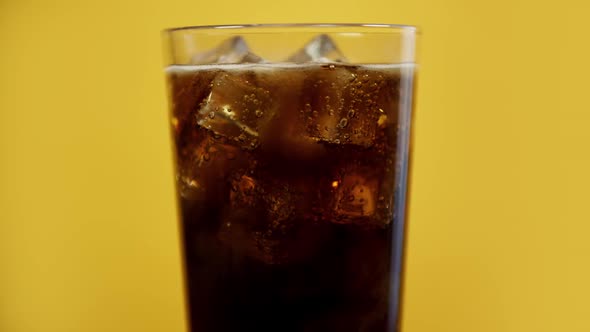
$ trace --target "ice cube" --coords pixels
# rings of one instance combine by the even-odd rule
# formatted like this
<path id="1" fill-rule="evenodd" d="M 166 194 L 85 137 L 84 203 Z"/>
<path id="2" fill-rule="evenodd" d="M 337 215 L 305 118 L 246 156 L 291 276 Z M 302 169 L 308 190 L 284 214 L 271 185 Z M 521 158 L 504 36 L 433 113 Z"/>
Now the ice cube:
<path id="1" fill-rule="evenodd" d="M 281 108 L 281 114 L 278 114 L 264 129 L 261 133 L 261 149 L 264 154 L 277 156 L 277 158 L 270 158 L 268 162 L 279 172 L 282 170 L 291 170 L 296 167 L 303 172 L 310 167 L 314 168 L 317 162 L 325 153 L 325 148 L 318 140 L 307 135 L 303 126 L 303 122 L 298 118 L 298 112 L 284 112 Z"/>
<path id="2" fill-rule="evenodd" d="M 235 205 L 246 206 L 255 206 L 256 192 L 258 189 L 255 181 L 251 176 L 243 175 L 237 179 L 233 181 L 230 196 L 230 202 Z"/>
<path id="3" fill-rule="evenodd" d="M 268 153 L 281 156 L 273 160 L 282 160 L 286 162 L 305 163 L 313 163 L 317 158 L 323 154 L 324 148 L 318 141 L 305 134 L 305 121 L 307 121 L 307 114 L 302 114 L 303 110 L 303 99 L 308 98 L 306 90 L 302 89 L 310 73 L 303 70 L 294 70 L 272 78 L 272 71 L 266 77 L 269 82 L 268 86 L 272 89 L 275 106 L 279 111 L 271 118 L 269 123 L 260 131 L 261 149 Z M 305 119 L 301 117 L 305 115 Z"/>
<path id="4" fill-rule="evenodd" d="M 333 40 L 327 34 L 321 34 L 310 41 L 301 49 L 287 59 L 288 62 L 302 63 L 311 62 L 347 62 L 347 60 L 338 48 Z"/>
<path id="5" fill-rule="evenodd" d="M 201 184 L 199 184 L 197 180 L 186 175 L 177 174 L 176 178 L 178 190 L 181 197 L 186 200 L 191 201 L 202 200 L 204 196 L 204 189 Z"/>
<path id="6" fill-rule="evenodd" d="M 258 84 L 251 82 L 256 79 L 253 73 L 245 71 L 235 71 L 231 72 L 222 72 L 211 82 L 211 91 L 202 103 L 197 115 L 197 124 L 231 140 L 240 147 L 248 149 L 256 148 L 259 142 L 259 129 L 275 114 L 270 91 Z"/>
<path id="7" fill-rule="evenodd" d="M 191 60 L 191 64 L 208 64 L 219 63 L 223 64 L 228 63 L 260 63 L 265 61 L 262 58 L 251 52 L 243 37 L 237 36 L 232 38 L 231 38 L 224 41 L 215 48 L 205 52 L 194 55 Z"/>
<path id="8" fill-rule="evenodd" d="M 398 83 L 395 78 L 368 71 L 356 66 L 334 64 L 336 65 L 323 65 L 323 70 L 317 71 L 304 82 L 302 87 L 301 100 L 307 134 L 319 141 L 337 144 L 351 144 L 369 148 L 375 143 L 377 135 L 395 127 L 398 101 L 397 96 Z"/>
<path id="9" fill-rule="evenodd" d="M 281 262 L 286 254 L 282 245 L 282 239 L 292 225 L 290 217 L 293 212 L 295 205 L 289 192 L 277 183 L 271 184 L 258 181 L 248 175 L 243 175 L 232 181 L 232 191 L 230 195 L 230 205 L 227 209 L 227 215 L 224 219 L 218 236 L 222 242 L 247 256 L 269 264 L 273 264 Z"/>
<path id="10" fill-rule="evenodd" d="M 360 173 L 350 173 L 344 175 L 337 185 L 338 187 L 334 202 L 334 208 L 337 215 L 348 217 L 374 216 L 376 207 L 378 185 L 376 179 L 368 179 Z"/>
<path id="11" fill-rule="evenodd" d="M 327 237 L 326 223 L 315 223 L 310 220 L 306 220 L 304 215 L 298 211 L 307 211 L 303 206 L 307 197 L 298 192 L 296 184 L 275 180 L 268 174 L 258 174 L 258 179 L 248 174 L 243 175 L 232 181 L 232 192 L 230 196 L 230 203 L 218 234 L 219 239 L 227 246 L 234 249 L 236 253 L 245 255 L 253 259 L 269 264 L 277 264 L 298 261 L 315 254 Z"/>
<path id="12" fill-rule="evenodd" d="M 393 213 L 393 207 L 390 203 L 393 190 L 391 183 L 391 174 L 384 173 L 369 166 L 346 166 L 336 173 L 331 184 L 331 197 L 326 196 L 326 200 L 321 204 L 326 206 L 323 211 L 318 210 L 317 212 L 330 222 L 344 224 L 354 224 L 365 227 L 382 227 L 390 223 Z"/>
<path id="13" fill-rule="evenodd" d="M 177 144 L 183 145 L 187 135 L 194 131 L 194 113 L 195 109 L 204 98 L 206 98 L 210 91 L 210 84 L 217 74 L 215 71 L 209 71 L 203 70 L 196 72 L 175 70 L 169 72 L 169 80 L 172 106 L 171 123 Z"/>
<path id="14" fill-rule="evenodd" d="M 231 172 L 237 169 L 242 168 L 249 164 L 250 162 L 241 149 L 237 147 L 227 143 L 227 140 L 221 137 L 217 139 L 209 135 L 204 132 L 199 135 L 202 139 L 191 142 L 178 152 L 177 157 L 178 169 L 177 180 L 180 196 L 187 200 L 192 200 L 213 199 L 223 195 L 219 183 L 224 181 Z"/>

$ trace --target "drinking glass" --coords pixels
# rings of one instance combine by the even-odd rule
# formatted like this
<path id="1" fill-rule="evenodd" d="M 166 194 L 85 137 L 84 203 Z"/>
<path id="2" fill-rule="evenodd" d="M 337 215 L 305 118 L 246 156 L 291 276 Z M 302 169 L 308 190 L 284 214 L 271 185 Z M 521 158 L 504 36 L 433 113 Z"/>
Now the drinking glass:
<path id="1" fill-rule="evenodd" d="M 218 331 L 363 331 L 372 332 L 399 331 L 401 289 L 405 241 L 409 153 L 416 66 L 415 54 L 416 28 L 411 26 L 376 24 L 277 24 L 269 25 L 196 26 L 171 29 L 164 32 L 170 114 L 188 313 L 191 331 L 207 332 Z"/>

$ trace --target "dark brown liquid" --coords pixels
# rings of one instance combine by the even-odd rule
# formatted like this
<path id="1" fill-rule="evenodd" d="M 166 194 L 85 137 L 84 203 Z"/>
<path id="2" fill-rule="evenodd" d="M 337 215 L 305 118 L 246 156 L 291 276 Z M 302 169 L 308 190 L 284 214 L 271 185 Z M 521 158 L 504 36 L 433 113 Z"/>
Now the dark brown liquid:
<path id="1" fill-rule="evenodd" d="M 173 67 L 168 70 L 172 104 L 172 120 L 175 144 L 178 195 L 180 200 L 190 320 L 192 331 L 304 331 L 308 332 L 345 331 L 398 331 L 399 296 L 404 224 L 409 122 L 412 88 L 413 68 L 328 65 L 306 65 L 294 66 L 256 65 L 252 66 Z"/>

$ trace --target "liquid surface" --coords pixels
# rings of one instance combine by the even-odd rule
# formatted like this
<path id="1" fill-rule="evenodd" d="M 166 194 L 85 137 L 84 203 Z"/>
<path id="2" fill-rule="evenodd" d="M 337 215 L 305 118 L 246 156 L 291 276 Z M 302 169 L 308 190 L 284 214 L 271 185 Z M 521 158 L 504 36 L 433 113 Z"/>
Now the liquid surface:
<path id="1" fill-rule="evenodd" d="M 384 65 L 362 66 L 328 64 L 314 65 L 251 64 L 233 65 L 172 66 L 167 69 L 172 107 L 171 122 L 175 146 L 177 187 L 180 203 L 191 331 L 398 331 L 399 289 L 403 242 L 409 128 L 414 68 L 410 65 Z"/>

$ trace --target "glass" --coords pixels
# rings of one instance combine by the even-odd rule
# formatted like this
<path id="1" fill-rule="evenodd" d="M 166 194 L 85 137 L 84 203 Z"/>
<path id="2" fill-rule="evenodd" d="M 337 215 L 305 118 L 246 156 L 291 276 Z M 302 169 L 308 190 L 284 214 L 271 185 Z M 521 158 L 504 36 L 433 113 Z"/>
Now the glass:
<path id="1" fill-rule="evenodd" d="M 291 25 L 202 26 L 171 29 L 164 32 L 167 61 L 166 71 L 170 101 L 170 118 L 174 147 L 176 184 L 181 224 L 187 299 L 191 331 L 322 331 L 398 331 L 404 247 L 409 145 L 416 70 L 415 55 L 416 29 L 410 26 L 371 24 L 297 24 Z"/>

